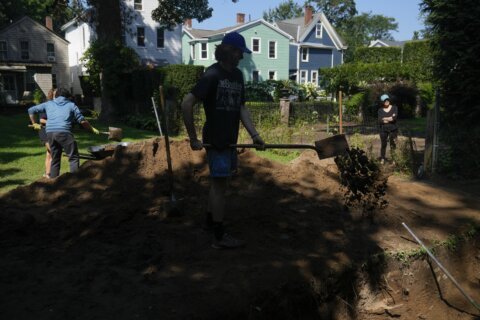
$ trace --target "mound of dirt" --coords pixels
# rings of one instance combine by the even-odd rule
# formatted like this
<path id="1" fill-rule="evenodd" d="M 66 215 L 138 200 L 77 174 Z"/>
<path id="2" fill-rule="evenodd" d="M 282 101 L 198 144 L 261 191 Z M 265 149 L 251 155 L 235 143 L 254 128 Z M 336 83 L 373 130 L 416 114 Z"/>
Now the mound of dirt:
<path id="1" fill-rule="evenodd" d="M 163 140 L 153 139 L 116 149 L 113 156 L 104 160 L 87 162 L 75 174 L 65 174 L 54 180 L 40 180 L 28 186 L 20 187 L 0 197 L 0 313 L 4 319 L 348 319 L 355 315 L 359 319 L 371 319 L 373 314 L 379 317 L 388 315 L 398 303 L 372 308 L 383 287 L 370 287 L 369 291 L 360 291 L 369 283 L 382 283 L 390 268 L 387 262 L 367 275 L 359 272 L 367 259 L 388 249 L 413 247 L 410 242 L 401 238 L 395 221 L 402 220 L 425 231 L 425 221 L 411 216 L 412 207 L 403 199 L 406 182 L 393 179 L 392 210 L 384 212 L 375 224 L 365 222 L 354 212 L 345 209 L 337 172 L 333 164 L 320 162 L 314 153 L 306 152 L 287 166 L 258 157 L 254 152 L 240 150 L 238 175 L 232 178 L 226 218 L 227 231 L 247 241 L 247 247 L 238 250 L 220 251 L 210 248 L 211 236 L 202 230 L 208 190 L 208 170 L 204 152 L 192 152 L 187 141 L 171 141 L 176 196 L 183 199 L 183 216 L 167 216 L 170 194 Z M 404 310 L 405 318 L 416 314 L 428 317 L 430 305 L 416 306 L 414 297 L 401 300 L 410 309 Z M 439 300 L 434 309 L 467 320 L 470 314 L 457 311 L 448 312 L 449 307 Z M 471 199 L 465 211 L 454 216 L 460 219 L 472 215 L 476 201 Z M 426 302 L 435 299 L 437 292 L 419 292 Z M 446 220 L 436 223 L 438 236 L 448 231 L 439 227 L 452 222 Z M 478 263 L 468 265 L 472 272 L 478 272 Z M 417 212 L 427 203 L 415 203 Z"/>

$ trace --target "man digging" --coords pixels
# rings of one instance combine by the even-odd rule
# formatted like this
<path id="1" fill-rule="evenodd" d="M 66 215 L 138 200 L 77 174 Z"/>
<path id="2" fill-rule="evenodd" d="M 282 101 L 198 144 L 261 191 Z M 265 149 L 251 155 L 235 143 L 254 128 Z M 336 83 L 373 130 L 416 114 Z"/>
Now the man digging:
<path id="1" fill-rule="evenodd" d="M 32 107 L 28 109 L 29 116 L 32 123 L 32 127 L 36 130 L 41 130 L 41 125 L 37 123 L 34 115 L 37 113 L 46 113 L 47 117 L 46 130 L 48 141 L 50 145 L 52 157 L 50 173 L 49 178 L 55 178 L 60 174 L 61 156 L 63 150 L 69 158 L 70 172 L 74 172 L 78 170 L 80 164 L 77 144 L 71 131 L 74 120 L 79 123 L 86 129 L 98 135 L 100 131 L 91 126 L 81 113 L 76 105 L 67 98 L 70 96 L 69 90 L 60 87 L 55 94 L 55 99 Z"/>
<path id="2" fill-rule="evenodd" d="M 244 53 L 252 53 L 246 46 L 245 39 L 239 33 L 231 32 L 224 36 L 221 44 L 216 47 L 215 58 L 218 62 L 207 68 L 203 76 L 189 94 L 185 96 L 182 106 L 184 121 L 190 140 L 191 150 L 203 150 L 203 143 L 212 146 L 207 149 L 207 156 L 211 180 L 206 217 L 207 227 L 212 229 L 214 237 L 212 247 L 217 249 L 242 247 L 245 243 L 243 240 L 237 239 L 226 233 L 223 225 L 225 206 L 225 195 L 228 183 L 228 179 L 237 167 L 237 156 L 236 149 L 228 146 L 237 142 L 240 120 L 250 135 L 254 144 L 264 145 L 264 142 L 255 128 L 251 119 L 249 111 L 245 106 L 245 92 L 243 74 L 237 67 Z M 193 107 L 198 101 L 202 101 L 206 116 L 206 121 L 204 125 L 202 141 L 198 140 L 194 124 Z"/>

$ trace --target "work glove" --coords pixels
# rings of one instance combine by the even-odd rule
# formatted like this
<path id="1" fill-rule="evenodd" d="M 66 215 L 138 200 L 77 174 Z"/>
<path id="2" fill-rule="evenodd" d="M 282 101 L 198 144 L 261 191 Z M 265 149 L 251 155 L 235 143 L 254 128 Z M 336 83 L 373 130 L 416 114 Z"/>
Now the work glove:
<path id="1" fill-rule="evenodd" d="M 41 126 L 42 128 L 41 124 L 37 123 L 33 123 L 32 126 L 33 129 L 37 131 L 41 130 Z"/>
<path id="2" fill-rule="evenodd" d="M 252 140 L 253 144 L 259 145 L 260 146 L 255 149 L 259 150 L 265 150 L 265 146 L 264 148 L 265 143 L 258 133 L 252 136 Z"/>
<path id="3" fill-rule="evenodd" d="M 92 127 L 92 132 L 97 135 L 100 134 L 100 131 L 92 126 L 91 129 Z"/>
<path id="4" fill-rule="evenodd" d="M 192 150 L 202 150 L 203 148 L 203 143 L 199 140 L 195 138 L 196 139 L 190 139 L 190 145 Z"/>

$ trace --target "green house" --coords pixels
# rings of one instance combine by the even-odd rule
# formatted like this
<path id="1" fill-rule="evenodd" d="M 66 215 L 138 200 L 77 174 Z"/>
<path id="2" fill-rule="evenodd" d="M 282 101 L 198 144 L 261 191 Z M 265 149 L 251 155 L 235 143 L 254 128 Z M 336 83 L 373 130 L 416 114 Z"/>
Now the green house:
<path id="1" fill-rule="evenodd" d="M 225 34 L 235 31 L 241 34 L 245 39 L 248 47 L 252 52 L 252 54 L 245 54 L 239 65 L 239 69 L 243 72 L 245 81 L 283 80 L 289 78 L 289 62 L 290 56 L 289 45 L 293 38 L 287 33 L 262 19 L 256 20 L 246 23 L 242 23 L 243 19 L 236 19 L 241 22 L 234 26 L 216 30 L 204 30 L 191 28 L 188 23 L 184 26 L 182 38 L 182 61 L 184 64 L 199 65 L 203 65 L 207 67 L 216 62 L 214 53 L 216 47 L 221 41 Z"/>

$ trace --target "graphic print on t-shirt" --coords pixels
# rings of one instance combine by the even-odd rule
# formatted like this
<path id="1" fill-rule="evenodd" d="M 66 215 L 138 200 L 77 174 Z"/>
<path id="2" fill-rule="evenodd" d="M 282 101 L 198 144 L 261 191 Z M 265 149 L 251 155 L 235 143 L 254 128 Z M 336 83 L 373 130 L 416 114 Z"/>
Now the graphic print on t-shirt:
<path id="1" fill-rule="evenodd" d="M 216 110 L 233 111 L 238 111 L 240 107 L 242 101 L 241 100 L 242 84 L 238 82 L 230 81 L 229 79 L 220 80 L 217 87 L 216 104 Z"/>

